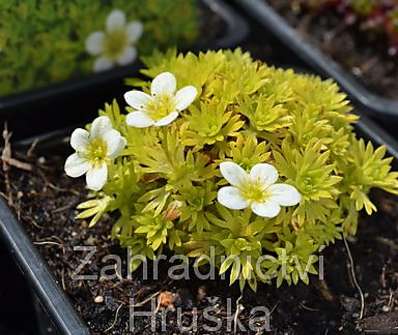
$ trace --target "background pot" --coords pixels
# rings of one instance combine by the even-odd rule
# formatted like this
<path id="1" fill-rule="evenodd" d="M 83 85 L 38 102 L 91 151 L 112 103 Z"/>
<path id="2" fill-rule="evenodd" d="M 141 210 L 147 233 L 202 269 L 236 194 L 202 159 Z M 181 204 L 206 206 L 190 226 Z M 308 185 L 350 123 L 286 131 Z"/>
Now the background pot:
<path id="1" fill-rule="evenodd" d="M 7 120 L 9 128 L 13 130 L 14 138 L 20 138 L 35 135 L 44 132 L 81 122 L 83 117 L 88 121 L 94 116 L 85 112 L 89 110 L 95 111 L 102 106 L 103 102 L 119 96 L 124 85 L 123 80 L 127 77 L 136 76 L 141 65 L 138 61 L 130 65 L 115 68 L 102 73 L 92 74 L 83 78 L 73 79 L 51 85 L 45 88 L 29 91 L 0 99 L 0 124 Z M 245 38 L 249 30 L 247 22 L 228 5 L 220 0 L 200 0 L 199 4 L 207 10 L 213 13 L 223 27 L 223 35 L 207 44 L 200 42 L 200 37 L 192 49 L 193 51 L 234 47 Z"/>
<path id="2" fill-rule="evenodd" d="M 265 28 L 273 34 L 310 66 L 320 74 L 327 78 L 331 77 L 335 79 L 340 85 L 351 97 L 353 101 L 361 105 L 363 111 L 379 119 L 389 119 L 394 118 L 394 121 L 398 121 L 398 100 L 389 99 L 372 92 L 364 86 L 351 74 L 313 44 L 306 38 L 302 36 L 293 28 L 264 0 L 236 0 L 236 3 L 243 8 Z"/>

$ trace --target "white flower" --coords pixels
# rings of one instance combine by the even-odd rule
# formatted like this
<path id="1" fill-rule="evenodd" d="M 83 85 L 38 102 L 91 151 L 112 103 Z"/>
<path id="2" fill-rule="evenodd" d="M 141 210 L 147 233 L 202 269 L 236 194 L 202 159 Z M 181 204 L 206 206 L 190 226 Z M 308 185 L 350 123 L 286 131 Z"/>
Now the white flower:
<path id="1" fill-rule="evenodd" d="M 228 208 L 237 210 L 246 208 L 250 206 L 253 212 L 258 215 L 264 217 L 272 218 L 278 215 L 282 206 L 293 206 L 298 204 L 302 197 L 295 187 L 287 184 L 276 183 L 278 177 L 278 173 L 274 166 L 265 163 L 261 164 L 256 164 L 251 170 L 249 174 L 237 164 L 232 162 L 224 162 L 220 164 L 220 170 L 223 176 L 232 186 L 222 187 L 218 192 L 218 201 L 224 206 Z"/>
<path id="2" fill-rule="evenodd" d="M 141 22 L 137 21 L 126 22 L 126 16 L 121 10 L 113 10 L 108 16 L 106 22 L 106 28 L 105 32 L 99 31 L 91 33 L 87 38 L 85 44 L 87 52 L 91 55 L 98 56 L 94 64 L 94 71 L 97 72 L 107 70 L 111 68 L 116 64 L 121 65 L 126 65 L 134 61 L 137 56 L 137 51 L 134 45 L 142 35 L 143 31 L 143 26 Z"/>
<path id="3" fill-rule="evenodd" d="M 117 130 L 113 129 L 110 119 L 104 115 L 95 119 L 91 126 L 90 132 L 84 129 L 79 128 L 74 130 L 71 136 L 70 143 L 72 147 L 76 152 L 67 158 L 64 168 L 67 175 L 71 177 L 79 177 L 86 173 L 86 179 L 87 187 L 98 192 L 106 183 L 108 175 L 108 169 L 107 164 L 117 157 L 126 145 L 126 141 Z"/>
<path id="4" fill-rule="evenodd" d="M 126 120 L 127 124 L 132 127 L 143 128 L 151 126 L 164 126 L 169 124 L 177 118 L 180 112 L 187 108 L 195 99 L 197 95 L 197 89 L 193 86 L 186 86 L 176 92 L 176 78 L 172 73 L 164 72 L 155 77 L 151 84 L 151 95 L 137 90 L 133 90 L 124 94 L 125 101 L 136 110 L 128 114 Z"/>

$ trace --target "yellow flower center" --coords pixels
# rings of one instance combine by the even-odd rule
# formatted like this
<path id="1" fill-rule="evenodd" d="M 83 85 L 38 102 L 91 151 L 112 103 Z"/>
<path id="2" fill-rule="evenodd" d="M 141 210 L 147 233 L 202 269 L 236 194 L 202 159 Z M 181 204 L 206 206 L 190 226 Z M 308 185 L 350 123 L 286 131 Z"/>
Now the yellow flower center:
<path id="1" fill-rule="evenodd" d="M 158 96 L 154 97 L 154 99 L 147 104 L 146 109 L 147 114 L 149 115 L 151 119 L 156 121 L 161 119 L 165 117 L 176 110 L 175 100 L 173 96 L 167 94 L 163 94 Z"/>
<path id="2" fill-rule="evenodd" d="M 244 199 L 250 202 L 264 202 L 269 196 L 269 194 L 263 184 L 262 184 L 257 181 L 249 181 L 242 185 L 239 189 L 241 195 Z"/>
<path id="3" fill-rule="evenodd" d="M 101 165 L 107 158 L 107 152 L 108 150 L 106 142 L 103 139 L 99 138 L 93 138 L 89 143 L 86 149 L 86 150 L 85 154 L 87 159 L 91 164 L 96 165 Z"/>
<path id="4" fill-rule="evenodd" d="M 105 37 L 104 44 L 104 54 L 106 57 L 114 60 L 121 56 L 128 44 L 128 36 L 125 30 L 126 29 L 119 29 L 107 33 Z"/>

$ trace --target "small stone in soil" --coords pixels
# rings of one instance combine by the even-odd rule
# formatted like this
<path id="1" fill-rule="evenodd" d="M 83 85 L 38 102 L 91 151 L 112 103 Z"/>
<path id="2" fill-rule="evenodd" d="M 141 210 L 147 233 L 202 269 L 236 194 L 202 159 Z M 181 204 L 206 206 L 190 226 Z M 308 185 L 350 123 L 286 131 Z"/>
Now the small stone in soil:
<path id="1" fill-rule="evenodd" d="M 161 292 L 158 297 L 158 301 L 159 307 L 165 308 L 168 309 L 174 309 L 174 303 L 176 299 L 176 295 L 173 293 L 169 291 L 163 291 L 165 292 Z"/>
<path id="2" fill-rule="evenodd" d="M 95 296 L 94 302 L 98 304 L 100 304 L 104 302 L 104 297 L 102 296 L 97 296 L 96 298 Z"/>
<path id="3" fill-rule="evenodd" d="M 390 311 L 390 307 L 385 305 L 382 307 L 382 311 L 385 312 L 389 312 Z"/>

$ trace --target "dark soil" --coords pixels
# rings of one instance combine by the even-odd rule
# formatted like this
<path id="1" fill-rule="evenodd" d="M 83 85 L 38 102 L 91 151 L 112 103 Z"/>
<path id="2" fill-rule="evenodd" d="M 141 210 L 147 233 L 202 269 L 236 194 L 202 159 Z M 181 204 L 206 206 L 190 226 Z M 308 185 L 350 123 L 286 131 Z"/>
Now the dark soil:
<path id="1" fill-rule="evenodd" d="M 211 10 L 208 6 L 201 4 L 199 8 L 200 10 L 199 23 L 200 27 L 200 31 L 198 35 L 198 40 L 193 43 L 199 48 L 212 46 L 211 45 L 218 39 L 225 36 L 227 27 L 225 21 L 215 12 Z"/>
<path id="2" fill-rule="evenodd" d="M 141 268 L 128 279 L 126 268 L 127 253 L 109 238 L 113 217 L 105 217 L 93 228 L 88 228 L 87 222 L 75 220 L 77 204 L 87 198 L 83 179 L 66 178 L 63 171 L 63 163 L 67 154 L 61 144 L 59 148 L 45 149 L 46 156 L 19 151 L 13 155 L 17 160 L 31 163 L 32 173 L 10 166 L 8 172 L 1 171 L 2 191 L 31 238 L 47 262 L 58 282 L 70 298 L 75 308 L 91 329 L 92 334 L 129 334 L 129 299 L 134 298 L 135 305 L 154 295 L 156 306 L 160 296 L 163 304 L 156 315 L 156 334 L 181 334 L 177 321 L 177 313 L 169 307 L 180 307 L 183 312 L 183 325 L 190 326 L 193 315 L 199 316 L 197 334 L 208 334 L 204 326 L 212 327 L 214 323 L 203 319 L 203 309 L 211 307 L 213 314 L 223 322 L 223 328 L 213 334 L 232 334 L 233 322 L 226 317 L 236 312 L 236 300 L 240 297 L 239 287 L 229 287 L 226 280 L 201 280 L 194 278 L 190 280 L 172 281 L 167 277 L 168 261 L 161 262 L 158 280 L 143 280 Z M 373 197 L 380 211 L 371 217 L 362 216 L 358 236 L 348 241 L 355 266 L 356 277 L 365 297 L 365 312 L 362 320 L 358 320 L 361 306 L 358 291 L 354 284 L 344 243 L 340 241 L 334 246 L 327 248 L 324 254 L 325 279 L 321 281 L 313 276 L 309 287 L 300 283 L 297 287 L 284 285 L 278 289 L 273 286 L 261 285 L 256 293 L 246 289 L 241 303 L 245 308 L 239 315 L 240 321 L 248 330 L 251 307 L 265 306 L 272 312 L 270 322 L 271 331 L 262 333 L 275 335 L 356 334 L 364 333 L 381 334 L 392 334 L 398 326 L 398 203 L 396 198 L 381 192 L 374 192 Z M 96 252 L 80 274 L 101 275 L 101 269 L 107 266 L 105 274 L 115 278 L 92 280 L 73 280 L 73 274 L 86 254 L 72 249 L 76 246 L 96 246 Z M 136 317 L 134 334 L 153 334 L 149 317 Z M 109 254 L 119 255 L 122 261 L 121 271 L 114 272 L 115 259 L 103 260 Z M 135 309 L 139 311 L 151 311 L 151 305 L 150 301 Z M 162 314 L 167 315 L 166 332 L 161 332 Z M 231 303 L 231 311 L 228 315 L 228 298 Z M 242 335 L 250 331 L 241 331 Z"/>
<path id="3" fill-rule="evenodd" d="M 398 60 L 397 55 L 391 57 L 388 53 L 388 40 L 381 35 L 362 30 L 359 24 L 347 25 L 342 17 L 332 9 L 324 10 L 319 13 L 308 11 L 303 8 L 300 10 L 292 10 L 292 0 L 268 0 L 267 3 L 271 4 L 277 12 L 283 16 L 297 31 L 319 47 L 336 61 L 344 68 L 352 73 L 365 86 L 376 93 L 389 98 L 396 99 L 398 95 Z"/>

